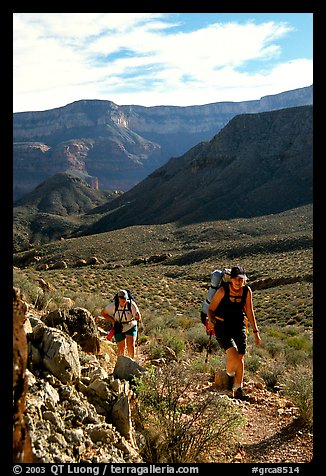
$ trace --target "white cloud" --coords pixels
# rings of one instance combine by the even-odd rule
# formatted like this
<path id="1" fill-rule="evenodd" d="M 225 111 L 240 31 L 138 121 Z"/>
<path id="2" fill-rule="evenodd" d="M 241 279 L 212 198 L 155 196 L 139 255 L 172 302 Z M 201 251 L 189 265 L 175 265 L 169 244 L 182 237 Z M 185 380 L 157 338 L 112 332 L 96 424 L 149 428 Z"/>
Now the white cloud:
<path id="1" fill-rule="evenodd" d="M 137 104 L 146 106 L 165 104 L 181 106 L 223 101 L 238 101 L 258 98 L 262 95 L 271 94 L 312 84 L 312 60 L 298 58 L 285 62 L 280 61 L 281 47 L 278 41 L 291 33 L 292 27 L 285 22 L 277 23 L 270 21 L 262 23 L 217 23 L 192 31 L 182 32 L 169 14 L 47 13 L 20 13 L 14 15 L 14 111 L 51 109 L 82 99 L 105 99 L 121 104 Z"/>

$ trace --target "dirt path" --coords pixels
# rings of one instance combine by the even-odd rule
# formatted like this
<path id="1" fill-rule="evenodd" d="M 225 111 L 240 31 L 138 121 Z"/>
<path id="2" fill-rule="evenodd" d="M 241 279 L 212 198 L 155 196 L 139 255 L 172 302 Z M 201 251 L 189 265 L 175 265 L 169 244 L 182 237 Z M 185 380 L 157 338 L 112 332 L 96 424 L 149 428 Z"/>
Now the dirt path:
<path id="1" fill-rule="evenodd" d="M 252 463 L 310 463 L 313 458 L 313 438 L 312 429 L 299 423 L 298 416 L 298 410 L 293 403 L 277 394 L 256 386 L 254 382 L 248 382 L 243 386 L 250 397 L 250 402 L 233 400 L 246 420 L 245 425 L 239 435 L 232 454 L 224 454 L 225 462 Z M 207 390 L 225 393 L 231 397 L 231 393 L 215 389 L 213 384 L 207 385 Z"/>
<path id="2" fill-rule="evenodd" d="M 272 393 L 265 390 L 260 390 L 251 394 L 253 399 L 251 403 L 245 403 L 241 402 L 241 411 L 245 415 L 247 422 L 239 440 L 239 452 L 235 456 L 240 462 L 257 463 L 304 463 L 311 462 L 313 457 L 313 445 L 312 430 L 299 424 L 297 417 L 297 409 L 287 400 Z"/>
<path id="3" fill-rule="evenodd" d="M 263 463 L 310 463 L 313 458 L 313 438 L 312 429 L 301 425 L 298 420 L 298 410 L 293 403 L 277 394 L 266 389 L 254 382 L 245 380 L 245 391 L 251 397 L 249 402 L 234 400 L 235 404 L 239 406 L 239 411 L 245 416 L 246 422 L 231 453 L 217 455 L 218 460 L 208 458 L 206 462 Z M 196 384 L 193 399 L 197 399 L 196 390 L 198 395 L 204 391 L 220 393 L 225 393 L 231 397 L 231 392 L 218 390 L 213 382 L 209 382 L 210 376 L 206 374 L 196 375 Z M 140 364 L 145 366 L 148 361 L 148 357 L 140 345 L 136 350 L 135 360 Z"/>
<path id="4" fill-rule="evenodd" d="M 310 463 L 313 458 L 313 438 L 312 429 L 299 423 L 298 416 L 298 410 L 292 402 L 273 392 L 267 390 L 252 382 L 245 382 L 245 391 L 251 397 L 249 402 L 234 400 L 235 404 L 239 406 L 239 410 L 245 417 L 246 423 L 239 436 L 233 454 L 224 454 L 225 462 L 252 463 Z M 231 398 L 231 392 L 221 391 L 215 388 L 213 383 L 209 383 L 206 378 L 206 390 L 221 393 L 227 393 Z M 199 392 L 204 389 L 198 385 Z M 143 356 L 139 356 L 142 361 Z M 192 396 L 196 400 L 196 395 Z M 219 454 L 219 458 L 224 457 Z M 219 460 L 214 462 L 223 462 Z"/>

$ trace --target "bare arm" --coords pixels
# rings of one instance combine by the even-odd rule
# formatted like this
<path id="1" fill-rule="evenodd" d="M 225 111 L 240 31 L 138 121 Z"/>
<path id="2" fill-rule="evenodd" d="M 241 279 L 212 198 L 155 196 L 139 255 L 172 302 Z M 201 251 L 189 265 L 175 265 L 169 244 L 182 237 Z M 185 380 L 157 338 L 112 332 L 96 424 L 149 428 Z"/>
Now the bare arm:
<path id="1" fill-rule="evenodd" d="M 101 311 L 101 316 L 107 319 L 113 324 L 114 324 L 115 320 L 112 316 L 110 316 L 105 308 Z"/>
<path id="2" fill-rule="evenodd" d="M 252 291 L 250 287 L 248 285 L 248 291 L 246 299 L 245 308 L 246 314 L 254 333 L 254 334 L 256 345 L 260 345 L 261 341 L 257 324 L 253 307 L 252 295 Z"/>
<path id="3" fill-rule="evenodd" d="M 132 301 L 131 306 L 132 315 L 135 320 L 139 322 L 140 322 L 142 318 L 141 314 L 137 305 L 134 301 Z"/>

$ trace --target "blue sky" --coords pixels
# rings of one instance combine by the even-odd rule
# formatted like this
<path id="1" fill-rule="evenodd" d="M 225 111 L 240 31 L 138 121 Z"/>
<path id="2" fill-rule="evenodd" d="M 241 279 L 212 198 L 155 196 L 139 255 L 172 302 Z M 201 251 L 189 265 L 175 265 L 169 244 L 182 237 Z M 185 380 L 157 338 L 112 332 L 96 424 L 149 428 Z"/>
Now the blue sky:
<path id="1" fill-rule="evenodd" d="M 132 104 L 146 106 L 169 105 L 181 106 L 198 105 L 224 101 L 241 101 L 257 99 L 264 96 L 307 86 L 313 84 L 313 13 L 63 13 L 13 13 L 13 112 L 38 111 L 60 107 L 75 101 L 85 99 L 96 99 L 109 100 L 119 105 Z"/>

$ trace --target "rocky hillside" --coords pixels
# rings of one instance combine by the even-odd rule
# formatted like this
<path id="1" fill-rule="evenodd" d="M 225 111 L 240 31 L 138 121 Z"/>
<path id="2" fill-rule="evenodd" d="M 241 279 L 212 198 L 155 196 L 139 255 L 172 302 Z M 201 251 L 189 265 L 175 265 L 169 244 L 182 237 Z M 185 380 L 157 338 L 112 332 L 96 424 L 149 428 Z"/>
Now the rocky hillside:
<path id="1" fill-rule="evenodd" d="M 161 106 L 152 107 L 132 106 L 119 106 L 110 101 L 90 100 L 78 101 L 60 108 L 46 111 L 17 113 L 13 115 L 14 160 L 13 164 L 14 176 L 14 200 L 34 189 L 38 184 L 54 174 L 68 170 L 78 171 L 91 181 L 97 180 L 100 189 L 115 190 L 128 190 L 157 168 L 162 165 L 171 157 L 179 156 L 200 142 L 209 140 L 236 115 L 246 113 L 253 113 L 303 105 L 311 105 L 313 101 L 313 88 L 311 86 L 255 100 L 240 102 L 225 102 L 189 107 Z"/>
<path id="2" fill-rule="evenodd" d="M 86 229 L 82 228 L 81 233 L 92 234 L 138 224 L 153 224 L 175 222 L 186 223 L 240 217 L 252 217 L 279 212 L 312 202 L 312 173 L 313 169 L 312 142 L 313 133 L 312 122 L 312 106 L 303 106 L 256 114 L 245 114 L 234 117 L 210 142 L 200 143 L 181 157 L 172 159 L 132 189 L 113 201 L 101 207 L 102 218 Z"/>
<path id="3" fill-rule="evenodd" d="M 28 311 L 28 305 L 23 301 L 19 290 L 14 288 L 14 319 L 15 327 L 14 342 L 24 344 L 24 352 L 13 354 L 16 365 L 14 393 L 14 462 L 36 463 L 59 462 L 63 463 L 76 462 L 92 463 L 103 462 L 137 463 L 142 461 L 136 448 L 135 433 L 131 420 L 130 410 L 131 392 L 128 381 L 134 375 L 139 375 L 144 369 L 129 358 L 127 363 L 122 357 L 118 363 L 112 345 L 106 348 L 107 353 L 100 353 L 100 341 L 95 320 L 87 310 L 79 308 L 67 312 L 59 311 L 45 315 L 43 320 L 35 310 Z"/>

